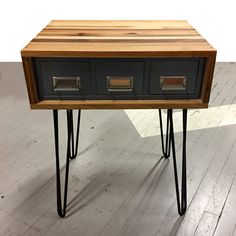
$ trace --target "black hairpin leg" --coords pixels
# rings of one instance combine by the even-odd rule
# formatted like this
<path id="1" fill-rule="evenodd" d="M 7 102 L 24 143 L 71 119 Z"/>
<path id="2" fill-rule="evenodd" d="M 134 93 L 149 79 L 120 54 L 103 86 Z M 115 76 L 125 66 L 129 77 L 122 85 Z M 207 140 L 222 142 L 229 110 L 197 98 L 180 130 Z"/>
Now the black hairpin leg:
<path id="1" fill-rule="evenodd" d="M 183 109 L 183 134 L 182 155 L 182 176 L 181 199 L 180 196 L 177 167 L 176 158 L 175 142 L 174 135 L 173 114 L 173 113 L 172 109 L 168 109 L 167 118 L 167 128 L 169 122 L 169 136 L 168 133 L 169 139 L 169 144 L 167 144 L 168 141 L 166 141 L 166 149 L 163 151 L 164 156 L 165 156 L 165 152 L 167 149 L 167 145 L 171 146 L 172 148 L 173 161 L 174 169 L 174 176 L 175 180 L 176 194 L 177 202 L 178 212 L 180 216 L 184 215 L 187 205 L 187 186 L 186 165 L 186 142 L 187 122 L 187 109 Z M 161 130 L 162 130 L 161 112 L 159 109 L 160 118 Z M 164 147 L 163 140 L 163 131 L 161 131 L 162 135 L 162 147 Z"/>
<path id="2" fill-rule="evenodd" d="M 72 159 L 76 158 L 78 151 L 79 134 L 80 124 L 80 120 L 81 110 L 78 110 L 77 126 L 76 133 L 76 138 L 75 149 L 74 146 L 74 134 L 73 119 L 73 110 L 71 110 L 71 127 L 72 125 L 71 132 L 72 141 L 71 144 L 72 152 L 70 158 Z"/>
<path id="3" fill-rule="evenodd" d="M 57 196 L 57 211 L 59 216 L 61 217 L 65 217 L 66 213 L 67 201 L 68 181 L 69 173 L 69 165 L 70 159 L 74 159 L 76 157 L 78 149 L 79 130 L 80 122 L 80 109 L 78 112 L 78 118 L 76 136 L 76 143 L 74 146 L 74 142 L 73 121 L 73 110 L 67 110 L 67 143 L 66 162 L 65 173 L 64 194 L 64 200 L 63 205 L 62 207 L 61 188 L 60 170 L 59 153 L 59 142 L 58 121 L 58 110 L 53 110 L 54 127 L 55 143 L 56 166 L 56 174 Z M 75 150 L 74 148 L 75 145 Z"/>
<path id="4" fill-rule="evenodd" d="M 170 134 L 169 130 L 170 128 L 168 115 L 167 114 L 166 130 L 166 140 L 164 145 L 164 141 L 163 128 L 162 116 L 161 109 L 159 109 L 159 117 L 160 125 L 161 137 L 162 149 L 163 155 L 165 158 L 169 158 L 170 154 Z"/>

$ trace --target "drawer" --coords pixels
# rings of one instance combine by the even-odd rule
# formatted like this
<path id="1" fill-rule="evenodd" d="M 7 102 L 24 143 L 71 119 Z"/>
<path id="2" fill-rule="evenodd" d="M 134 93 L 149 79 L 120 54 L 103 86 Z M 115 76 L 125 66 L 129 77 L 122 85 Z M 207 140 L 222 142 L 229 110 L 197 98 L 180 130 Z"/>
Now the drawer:
<path id="1" fill-rule="evenodd" d="M 203 70 L 204 60 L 203 58 L 198 58 L 194 59 L 157 59 L 151 61 L 150 77 L 149 86 L 149 95 L 159 95 L 164 98 L 170 99 L 187 98 L 197 98 L 200 96 L 200 92 L 203 74 Z"/>
<path id="2" fill-rule="evenodd" d="M 143 93 L 144 66 L 144 61 L 117 60 L 112 59 L 108 61 L 95 61 L 95 71 L 96 83 L 97 95 L 109 95 L 114 98 L 120 95 L 139 95 Z"/>
<path id="3" fill-rule="evenodd" d="M 137 59 L 133 58 L 127 59 L 115 59 L 109 58 L 97 59 L 75 58 L 38 58 L 34 60 L 35 71 L 38 93 L 40 99 L 53 99 L 58 100 L 63 99 L 67 100 L 92 99 L 182 99 L 199 98 L 201 87 L 204 68 L 204 58 L 156 58 L 148 59 L 143 58 Z"/>
<path id="4" fill-rule="evenodd" d="M 89 74 L 90 68 L 89 62 L 85 61 L 81 61 L 72 59 L 56 59 L 40 58 L 34 60 L 36 74 L 36 78 L 38 86 L 38 90 L 40 98 L 55 99 L 59 99 L 61 98 L 66 99 L 81 98 L 85 95 L 93 93 L 93 87 L 90 78 Z"/>

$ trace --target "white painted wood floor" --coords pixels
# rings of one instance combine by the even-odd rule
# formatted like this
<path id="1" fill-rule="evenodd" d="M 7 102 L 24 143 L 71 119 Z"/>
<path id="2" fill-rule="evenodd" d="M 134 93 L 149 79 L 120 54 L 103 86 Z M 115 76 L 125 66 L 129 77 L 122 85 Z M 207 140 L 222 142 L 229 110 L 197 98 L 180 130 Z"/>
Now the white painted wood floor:
<path id="1" fill-rule="evenodd" d="M 236 77 L 236 63 L 217 63 L 209 110 L 189 110 L 188 117 L 187 153 L 188 167 L 188 208 L 184 217 L 179 217 L 177 211 L 172 159 L 168 160 L 161 159 L 161 147 L 158 114 L 157 110 L 82 110 L 79 156 L 71 162 L 70 169 L 68 200 L 69 204 L 67 218 L 63 219 L 59 218 L 56 212 L 55 173 L 55 165 L 52 112 L 47 110 L 39 111 L 30 111 L 28 101 L 21 63 L 0 63 L 0 202 L 0 235 L 39 235 L 116 236 L 202 235 L 236 235 Z M 174 115 L 176 120 L 176 136 L 178 148 L 178 160 L 180 160 L 181 148 L 181 114 L 178 110 Z M 61 111 L 61 136 L 66 137 L 65 120 L 65 112 Z M 61 147 L 65 155 L 65 146 L 61 138 Z"/>

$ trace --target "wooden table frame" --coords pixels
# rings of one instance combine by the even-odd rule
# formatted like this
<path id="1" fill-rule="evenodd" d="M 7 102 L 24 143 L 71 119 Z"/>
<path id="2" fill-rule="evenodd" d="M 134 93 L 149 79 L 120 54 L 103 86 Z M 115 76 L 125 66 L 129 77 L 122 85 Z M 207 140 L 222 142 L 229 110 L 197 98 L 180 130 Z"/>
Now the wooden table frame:
<path id="1" fill-rule="evenodd" d="M 49 23 L 21 52 L 31 109 L 153 109 L 169 109 L 207 108 L 209 100 L 216 57 L 216 51 L 187 21 L 181 20 L 148 20 L 144 21 L 136 20 L 123 20 L 119 21 L 105 20 L 96 21 L 92 20 L 56 20 Z M 40 100 L 37 90 L 33 61 L 34 57 L 93 58 L 188 58 L 201 57 L 205 59 L 205 67 L 202 86 L 200 95 L 198 99 L 160 100 L 71 100 Z"/>

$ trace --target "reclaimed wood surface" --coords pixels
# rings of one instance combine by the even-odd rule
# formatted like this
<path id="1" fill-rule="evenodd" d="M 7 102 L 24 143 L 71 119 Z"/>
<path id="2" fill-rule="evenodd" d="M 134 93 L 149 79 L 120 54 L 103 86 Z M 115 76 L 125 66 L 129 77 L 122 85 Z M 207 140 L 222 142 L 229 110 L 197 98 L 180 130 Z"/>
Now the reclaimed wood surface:
<path id="1" fill-rule="evenodd" d="M 182 109 L 191 107 L 192 108 L 207 108 L 209 104 L 203 104 L 201 99 L 192 99 L 190 100 L 134 100 L 49 100 L 41 101 L 36 104 L 31 104 L 31 109 L 78 109 L 78 107 L 81 109 L 100 109 L 98 108 L 105 109 L 145 109 L 143 108 L 150 109 L 166 108 L 173 109 Z"/>
<path id="2" fill-rule="evenodd" d="M 52 56 L 97 57 L 133 57 L 131 56 L 142 57 L 171 56 L 205 56 L 215 52 L 215 49 L 185 20 L 161 20 L 133 21 L 123 20 L 119 21 L 103 20 L 98 21 L 90 20 L 53 20 L 22 50 L 22 56 L 28 57 L 35 56 Z"/>

